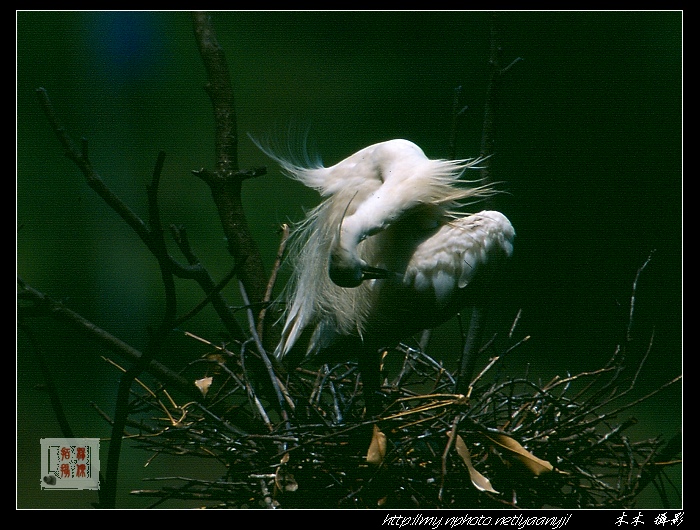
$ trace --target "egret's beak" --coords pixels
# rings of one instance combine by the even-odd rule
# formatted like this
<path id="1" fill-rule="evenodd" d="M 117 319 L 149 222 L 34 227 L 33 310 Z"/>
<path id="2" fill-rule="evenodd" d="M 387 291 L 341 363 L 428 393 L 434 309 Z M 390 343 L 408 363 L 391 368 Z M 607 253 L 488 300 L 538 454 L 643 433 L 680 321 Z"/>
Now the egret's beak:
<path id="1" fill-rule="evenodd" d="M 396 274 L 389 271 L 385 269 L 368 266 L 362 266 L 362 280 L 379 279 L 388 279 L 394 277 Z"/>

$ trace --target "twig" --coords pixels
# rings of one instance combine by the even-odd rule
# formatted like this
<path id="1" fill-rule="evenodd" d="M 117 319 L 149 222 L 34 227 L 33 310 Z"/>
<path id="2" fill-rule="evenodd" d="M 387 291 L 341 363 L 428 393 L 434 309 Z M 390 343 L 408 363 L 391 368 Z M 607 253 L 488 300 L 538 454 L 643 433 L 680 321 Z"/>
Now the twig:
<path id="1" fill-rule="evenodd" d="M 443 496 L 445 481 L 447 474 L 447 461 L 449 453 L 455 442 L 460 416 L 458 415 L 453 418 L 452 426 L 448 434 L 448 439 L 443 452 L 441 462 L 441 484 L 438 497 L 442 501 Z"/>
<path id="2" fill-rule="evenodd" d="M 234 266 L 231 271 L 224 276 L 207 294 L 198 304 L 185 314 L 182 315 L 174 321 L 173 326 L 175 328 L 179 327 L 185 322 L 192 318 L 208 305 L 208 303 L 213 301 L 236 275 L 238 272 L 238 266 Z M 244 337 L 243 331 L 241 330 L 232 314 L 231 313 L 230 318 L 225 320 L 236 323 L 235 334 L 232 334 L 234 339 L 240 339 Z M 218 299 L 219 303 L 225 303 L 222 299 Z"/>
<path id="3" fill-rule="evenodd" d="M 242 342 L 246 339 L 246 335 L 238 323 L 230 306 L 221 293 L 222 289 L 226 286 L 233 276 L 239 274 L 243 262 L 238 262 L 233 268 L 230 273 L 217 284 L 207 270 L 201 264 L 190 245 L 186 230 L 182 227 L 171 226 L 171 231 L 177 245 L 190 264 L 187 276 L 181 275 L 179 276 L 192 279 L 198 283 L 206 296 L 204 300 L 176 322 L 180 323 L 190 318 L 204 307 L 209 300 L 232 339 Z"/>
<path id="4" fill-rule="evenodd" d="M 241 192 L 242 182 L 254 175 L 264 174 L 266 169 L 260 168 L 251 172 L 240 172 L 238 165 L 238 141 L 236 115 L 233 90 L 225 54 L 218 42 L 215 30 L 208 13 L 194 12 L 192 16 L 195 37 L 207 76 L 206 90 L 211 100 L 214 114 L 216 171 L 201 170 L 192 172 L 208 184 L 219 214 L 220 221 L 228 243 L 228 249 L 235 262 L 241 265 L 239 277 L 253 303 L 259 303 L 264 299 L 267 277 L 258 247 L 250 232 L 242 203 Z"/>
<path id="5" fill-rule="evenodd" d="M 58 118 L 49 98 L 47 92 L 44 88 L 38 88 L 36 92 L 43 110 L 61 144 L 65 150 L 65 155 L 76 164 L 85 177 L 88 185 L 132 228 L 150 249 L 151 241 L 150 234 L 146 225 L 121 199 L 109 189 L 95 169 L 87 156 L 88 152 L 86 139 L 82 139 L 82 150 L 78 150 Z"/>
<path id="6" fill-rule="evenodd" d="M 652 250 L 646 260 L 642 265 L 637 271 L 632 287 L 632 293 L 630 303 L 630 308 L 628 324 L 627 333 L 627 340 L 630 341 L 632 340 L 631 335 L 631 331 L 633 323 L 634 312 L 636 296 L 637 286 L 640 277 L 642 272 L 646 268 L 650 261 L 655 251 L 656 250 Z"/>
<path id="7" fill-rule="evenodd" d="M 484 184 L 493 182 L 491 175 L 491 157 L 495 151 L 495 134 L 497 117 L 496 108 L 503 75 L 509 71 L 513 65 L 522 60 L 519 56 L 504 68 L 500 67 L 503 51 L 501 40 L 501 30 L 499 14 L 494 13 L 491 20 L 490 33 L 490 53 L 489 57 L 490 73 L 490 80 L 488 85 L 485 105 L 480 158 L 486 158 L 480 173 Z"/>
<path id="8" fill-rule="evenodd" d="M 500 24 L 497 14 L 492 14 L 490 37 L 490 54 L 489 61 L 491 72 L 485 104 L 480 156 L 484 161 L 480 170 L 482 184 L 487 185 L 493 182 L 491 164 L 491 158 L 494 153 L 496 121 L 497 115 L 496 110 L 499 91 L 503 75 L 518 59 L 514 61 L 506 69 L 501 69 L 500 62 L 502 51 L 500 39 Z M 469 329 L 465 341 L 460 362 L 460 367 L 457 377 L 457 393 L 467 393 L 468 386 L 471 381 L 482 338 L 485 315 L 488 309 L 487 304 L 481 302 L 475 304 L 472 308 Z M 490 199 L 486 198 L 488 208 Z"/>
<path id="9" fill-rule="evenodd" d="M 119 464 L 124 433 L 130 412 L 129 397 L 133 383 L 160 351 L 172 329 L 176 316 L 177 301 L 173 273 L 172 260 L 168 254 L 163 232 L 158 203 L 159 184 L 166 153 L 160 151 L 153 173 L 151 183 L 147 187 L 149 210 L 149 222 L 150 248 L 158 262 L 165 293 L 165 309 L 160 326 L 150 337 L 145 353 L 123 373 L 119 383 L 115 405 L 115 413 L 105 475 L 105 483 L 100 495 L 100 506 L 104 508 L 115 508 Z"/>
<path id="10" fill-rule="evenodd" d="M 26 334 L 30 342 L 31 348 L 35 354 L 36 362 L 40 369 L 44 382 L 44 388 L 46 391 L 63 436 L 67 438 L 73 438 L 74 436 L 63 407 L 60 398 L 57 388 L 53 380 L 52 372 L 48 367 L 44 355 L 38 342 L 34 336 L 32 330 L 19 319 L 18 328 Z"/>
<path id="11" fill-rule="evenodd" d="M 269 376 L 270 381 L 274 390 L 281 417 L 286 426 L 288 432 L 291 431 L 291 426 L 285 404 L 285 400 L 277 380 L 277 376 L 271 362 L 255 329 L 255 323 L 252 310 L 248 307 L 249 325 L 252 336 Z M 244 304 L 249 306 L 249 302 L 245 287 L 241 281 L 239 285 Z"/>
<path id="12" fill-rule="evenodd" d="M 261 338 L 263 345 L 267 347 L 276 342 L 275 338 L 268 338 L 265 333 L 264 327 L 264 323 L 268 308 L 271 301 L 275 283 L 284 257 L 286 246 L 290 233 L 289 225 L 285 223 L 281 226 L 282 234 L 277 253 L 272 269 L 263 300 L 263 306 L 259 313 L 257 330 L 258 334 Z"/>
<path id="13" fill-rule="evenodd" d="M 32 310 L 36 313 L 52 317 L 57 320 L 65 323 L 88 336 L 103 347 L 133 362 L 137 362 L 144 354 L 107 332 L 77 313 L 67 308 L 61 303 L 25 284 L 17 296 L 22 300 L 33 302 Z M 158 362 L 152 360 L 145 369 L 166 384 L 189 396 L 198 397 L 196 387 L 181 376 Z M 18 311 L 20 315 L 26 310 L 19 307 Z"/>
<path id="14" fill-rule="evenodd" d="M 519 309 L 517 314 L 513 322 L 508 334 L 508 338 L 512 338 L 515 329 L 520 319 L 522 313 L 522 309 Z"/>
<path id="15" fill-rule="evenodd" d="M 470 321 L 461 357 L 457 379 L 457 383 L 456 392 L 460 394 L 466 394 L 476 365 L 477 356 L 483 333 L 483 322 L 485 307 L 477 303 L 472 309 Z"/>

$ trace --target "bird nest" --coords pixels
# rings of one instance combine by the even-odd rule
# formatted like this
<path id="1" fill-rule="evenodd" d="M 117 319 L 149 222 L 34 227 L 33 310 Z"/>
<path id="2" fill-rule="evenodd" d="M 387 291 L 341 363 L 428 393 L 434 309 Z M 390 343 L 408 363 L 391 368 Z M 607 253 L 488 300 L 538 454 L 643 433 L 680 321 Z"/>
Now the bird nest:
<path id="1" fill-rule="evenodd" d="M 196 382 L 205 399 L 178 405 L 165 388 L 145 385 L 132 403 L 131 436 L 141 448 L 154 453 L 152 459 L 169 455 L 177 457 L 194 456 L 220 463 L 221 473 L 214 477 L 163 476 L 149 479 L 155 488 L 132 491 L 133 495 L 155 498 L 153 507 L 176 499 L 194 501 L 198 506 L 248 508 L 443 508 L 468 506 L 474 508 L 617 508 L 633 506 L 635 496 L 660 472 L 660 462 L 677 451 L 657 438 L 634 442 L 626 433 L 635 421 L 620 414 L 640 400 L 623 399 L 636 380 L 639 370 L 629 377 L 623 366 L 623 349 L 618 348 L 607 365 L 598 370 L 536 384 L 527 377 L 504 377 L 493 375 L 502 358 L 526 341 L 527 337 L 490 356 L 482 355 L 487 360 L 465 395 L 454 394 L 455 374 L 422 350 L 401 345 L 386 356 L 382 396 L 385 409 L 375 421 L 365 419 L 358 367 L 351 362 L 298 370 L 275 379 L 280 401 L 263 399 L 253 389 L 262 385 L 246 369 L 246 345 L 216 347 L 186 368 L 182 374 Z M 676 379 L 641 399 L 650 397 Z"/>

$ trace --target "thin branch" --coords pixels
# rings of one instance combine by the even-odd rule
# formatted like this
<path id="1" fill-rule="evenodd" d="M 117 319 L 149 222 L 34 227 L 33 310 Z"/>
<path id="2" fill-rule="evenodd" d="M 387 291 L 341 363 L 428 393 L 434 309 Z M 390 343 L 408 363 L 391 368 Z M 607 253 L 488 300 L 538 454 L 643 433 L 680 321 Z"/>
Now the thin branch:
<path id="1" fill-rule="evenodd" d="M 53 380 L 52 371 L 48 368 L 44 354 L 30 327 L 24 324 L 21 319 L 18 323 L 18 328 L 24 332 L 30 341 L 30 346 L 35 354 L 37 364 L 40 369 L 44 382 L 44 388 L 47 393 L 63 436 L 67 438 L 75 438 L 69 423 L 63 407 L 60 398 L 57 388 Z"/>
<path id="2" fill-rule="evenodd" d="M 166 305 L 163 320 L 159 334 L 165 336 L 172 328 L 172 324 L 175 319 L 177 310 L 175 285 L 172 270 L 173 259 L 168 255 L 158 204 L 158 193 L 160 180 L 166 154 L 160 150 L 153 173 L 151 182 L 147 187 L 147 191 L 149 210 L 149 222 L 152 245 L 151 249 L 158 262 L 164 286 Z"/>
<path id="3" fill-rule="evenodd" d="M 171 225 L 171 232 L 177 245 L 190 264 L 188 277 L 196 281 L 206 295 L 205 299 L 186 315 L 180 318 L 177 322 L 181 322 L 197 313 L 206 302 L 211 301 L 213 307 L 232 339 L 242 342 L 246 340 L 246 336 L 235 317 L 233 312 L 221 292 L 233 276 L 239 274 L 243 262 L 237 263 L 231 271 L 217 285 L 207 269 L 203 267 L 191 247 L 185 228 Z"/>
<path id="4" fill-rule="evenodd" d="M 144 354 L 94 324 L 79 314 L 65 307 L 62 303 L 52 299 L 43 293 L 22 282 L 18 297 L 20 301 L 30 302 L 31 306 L 17 308 L 20 319 L 25 312 L 33 316 L 40 315 L 49 316 L 61 322 L 65 323 L 99 343 L 103 347 L 133 362 L 137 362 Z M 150 361 L 146 370 L 164 383 L 192 398 L 197 398 L 201 397 L 194 385 L 178 374 L 156 361 Z"/>
<path id="5" fill-rule="evenodd" d="M 222 289 L 235 277 L 238 272 L 238 268 L 234 267 L 227 275 L 223 277 L 217 285 L 213 287 L 203 300 L 201 300 L 198 304 L 185 314 L 176 319 L 173 324 L 174 328 L 180 327 L 185 322 L 197 315 L 206 305 L 219 295 Z M 245 336 L 241 328 L 237 328 L 236 333 L 232 336 L 237 339 L 241 339 Z M 231 320 L 237 324 L 231 313 Z"/>
<path id="6" fill-rule="evenodd" d="M 630 303 L 630 309 L 628 322 L 627 335 L 627 341 L 633 340 L 631 338 L 631 332 L 633 323 L 637 286 L 638 282 L 642 272 L 647 266 L 651 260 L 655 250 L 652 250 L 646 260 L 642 265 L 637 271 L 633 284 L 632 289 L 632 293 Z"/>
<path id="7" fill-rule="evenodd" d="M 451 428 L 448 434 L 448 440 L 443 451 L 441 462 L 441 484 L 438 497 L 442 501 L 445 484 L 445 480 L 447 475 L 447 462 L 449 453 L 455 442 L 460 416 L 456 415 L 453 420 Z"/>
<path id="8" fill-rule="evenodd" d="M 129 398 L 132 384 L 146 368 L 164 346 L 166 339 L 174 327 L 177 306 L 175 285 L 171 265 L 173 261 L 168 254 L 158 206 L 158 194 L 160 179 L 165 159 L 165 153 L 160 151 L 152 176 L 152 181 L 147 187 L 151 241 L 151 249 L 158 262 L 164 287 L 166 304 L 163 318 L 158 330 L 151 335 L 145 354 L 133 363 L 131 367 L 122 374 L 118 388 L 115 404 L 115 412 L 105 476 L 105 482 L 100 497 L 100 506 L 104 508 L 115 508 L 116 502 L 119 464 L 124 431 L 127 424 L 130 412 Z"/>
<path id="9" fill-rule="evenodd" d="M 491 158 L 494 152 L 498 97 L 503 74 L 512 67 L 516 60 L 503 70 L 500 66 L 502 52 L 499 14 L 492 14 L 490 37 L 490 53 L 489 62 L 491 70 L 485 105 L 480 157 L 484 159 L 480 171 L 482 184 L 487 185 L 493 182 L 491 166 Z M 483 303 L 478 303 L 473 306 L 470 321 L 469 329 L 462 354 L 458 376 L 458 385 L 456 391 L 460 393 L 466 393 L 468 385 L 471 380 L 483 333 L 483 326 L 486 319 L 487 305 Z M 486 198 L 486 207 L 490 207 L 490 199 Z"/>
<path id="10" fill-rule="evenodd" d="M 503 77 L 515 64 L 522 60 L 519 56 L 503 69 L 501 65 L 503 50 L 501 40 L 500 14 L 494 13 L 491 20 L 490 35 L 490 53 L 489 57 L 490 77 L 485 104 L 480 157 L 485 158 L 481 171 L 481 177 L 484 184 L 493 182 L 491 171 L 491 157 L 495 151 L 495 135 L 497 120 L 496 108 L 499 100 L 499 93 Z"/>
<path id="11" fill-rule="evenodd" d="M 241 265 L 239 277 L 253 303 L 261 303 L 265 295 L 267 276 L 258 247 L 250 232 L 241 197 L 242 182 L 248 178 L 266 173 L 263 167 L 250 171 L 239 172 L 237 148 L 238 141 L 236 115 L 233 90 L 228 67 L 223 49 L 219 45 L 214 27 L 208 13 L 196 12 L 192 14 L 195 37 L 207 76 L 206 90 L 211 100 L 214 115 L 216 171 L 199 170 L 193 173 L 207 183 L 218 211 L 221 224 L 228 242 L 228 249 L 237 264 Z"/>
<path id="12" fill-rule="evenodd" d="M 476 365 L 476 361 L 483 333 L 483 320 L 485 309 L 480 303 L 472 308 L 470 321 L 462 353 L 457 380 L 456 392 L 459 394 L 466 394 Z"/>
<path id="13" fill-rule="evenodd" d="M 88 185 L 130 226 L 150 249 L 152 244 L 151 236 L 147 226 L 121 199 L 109 189 L 95 169 L 87 156 L 88 152 L 86 139 L 82 139 L 82 150 L 78 150 L 58 118 L 49 98 L 47 92 L 44 88 L 38 88 L 36 92 L 43 110 L 60 142 L 64 148 L 66 156 L 76 164 L 85 177 Z"/>
<path id="14" fill-rule="evenodd" d="M 256 331 L 254 318 L 252 310 L 249 304 L 248 297 L 243 284 L 239 282 L 241 293 L 244 303 L 248 308 L 247 313 L 249 317 L 249 325 L 252 336 L 266 369 L 277 400 L 278 409 L 282 419 L 286 426 L 287 431 L 291 432 L 291 425 L 289 422 L 289 417 L 285 405 L 285 400 L 279 385 L 276 374 L 269 357 Z"/>
<path id="15" fill-rule="evenodd" d="M 519 309 L 517 314 L 513 322 L 508 335 L 508 338 L 512 338 L 513 334 L 522 314 L 522 309 L 523 308 Z"/>
<path id="16" fill-rule="evenodd" d="M 269 342 L 278 342 L 275 340 L 271 341 L 266 339 L 264 327 L 264 323 L 267 312 L 272 299 L 272 295 L 278 274 L 284 257 L 286 246 L 290 233 L 290 229 L 288 224 L 284 223 L 282 226 L 282 234 L 277 253 L 265 294 L 263 301 L 263 306 L 259 314 L 257 331 L 265 346 Z"/>

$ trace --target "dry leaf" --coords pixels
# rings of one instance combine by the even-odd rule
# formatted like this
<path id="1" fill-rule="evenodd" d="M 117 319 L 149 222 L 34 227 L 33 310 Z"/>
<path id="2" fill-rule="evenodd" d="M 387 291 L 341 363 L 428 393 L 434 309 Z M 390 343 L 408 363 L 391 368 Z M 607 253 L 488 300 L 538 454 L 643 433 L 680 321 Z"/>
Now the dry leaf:
<path id="1" fill-rule="evenodd" d="M 499 492 L 494 489 L 488 479 L 482 475 L 473 467 L 470 453 L 465 443 L 460 435 L 456 436 L 455 446 L 458 453 L 463 460 L 469 471 L 471 481 L 476 488 L 481 491 L 487 491 L 498 494 Z"/>
<path id="2" fill-rule="evenodd" d="M 386 453 L 386 436 L 381 431 L 377 425 L 374 424 L 372 440 L 367 453 L 366 460 L 369 463 L 378 465 L 382 463 Z"/>
<path id="3" fill-rule="evenodd" d="M 298 485 L 292 473 L 286 472 L 286 465 L 290 459 L 289 453 L 285 453 L 280 460 L 281 465 L 276 469 L 275 476 L 275 485 L 278 491 L 285 492 L 293 492 L 298 490 Z"/>
<path id="4" fill-rule="evenodd" d="M 299 489 L 299 485 L 293 475 L 281 470 L 279 468 L 275 474 L 275 485 L 279 491 L 286 492 L 295 491 Z"/>
<path id="5" fill-rule="evenodd" d="M 524 448 L 522 445 L 512 438 L 503 434 L 483 433 L 487 438 L 500 447 L 510 452 L 536 476 L 553 470 L 552 464 L 547 461 L 538 458 Z"/>
<path id="6" fill-rule="evenodd" d="M 282 492 L 292 492 L 297 491 L 299 486 L 294 477 L 293 474 L 287 472 L 281 468 L 277 468 L 275 475 L 275 485 L 278 490 Z"/>
<path id="7" fill-rule="evenodd" d="M 213 377 L 206 377 L 195 381 L 195 385 L 205 397 L 213 381 Z"/>

